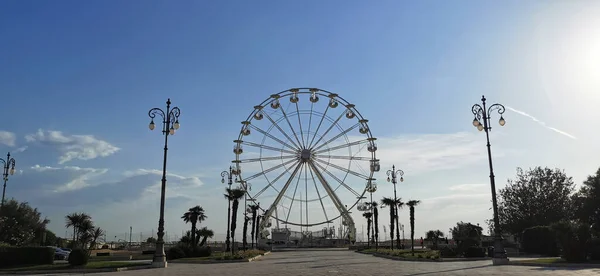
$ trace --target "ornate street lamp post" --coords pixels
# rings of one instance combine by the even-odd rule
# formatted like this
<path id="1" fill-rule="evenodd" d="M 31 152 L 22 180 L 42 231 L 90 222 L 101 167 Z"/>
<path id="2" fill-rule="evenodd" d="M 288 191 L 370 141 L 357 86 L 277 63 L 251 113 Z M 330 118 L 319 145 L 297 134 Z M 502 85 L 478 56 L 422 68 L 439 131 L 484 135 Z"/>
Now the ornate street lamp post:
<path id="1" fill-rule="evenodd" d="M 169 98 L 166 103 L 167 104 L 166 111 L 159 108 L 153 108 L 149 110 L 148 114 L 151 119 L 149 126 L 149 130 L 155 130 L 155 124 L 154 119 L 158 114 L 162 119 L 162 133 L 165 137 L 163 163 L 163 169 L 161 183 L 161 190 L 160 213 L 158 228 L 155 254 L 153 258 L 153 266 L 158 267 L 167 267 L 166 257 L 164 247 L 164 214 L 165 204 L 166 182 L 167 150 L 168 152 L 168 139 L 169 135 L 174 135 L 176 130 L 179 129 L 180 125 L 178 119 L 180 115 L 180 109 L 176 107 L 171 108 L 171 102 Z"/>
<path id="2" fill-rule="evenodd" d="M 494 252 L 493 263 L 494 265 L 507 264 L 508 260 L 506 252 L 503 246 L 503 239 L 499 221 L 496 195 L 495 178 L 493 171 L 493 167 L 491 153 L 491 146 L 489 137 L 489 133 L 493 127 L 490 126 L 491 122 L 490 113 L 497 111 L 500 116 L 499 123 L 500 126 L 504 126 L 506 123 L 502 115 L 505 111 L 505 107 L 500 104 L 493 104 L 486 108 L 486 100 L 485 96 L 482 96 L 482 105 L 476 104 L 472 106 L 472 112 L 475 117 L 472 123 L 479 131 L 485 131 L 486 135 L 488 159 L 489 162 L 491 191 L 492 195 L 494 227 L 495 242 L 494 243 Z"/>
<path id="3" fill-rule="evenodd" d="M 226 247 L 226 252 L 230 252 L 230 234 L 231 214 L 231 201 L 229 197 L 228 199 L 228 209 L 227 226 Z M 229 189 L 231 189 L 231 185 L 233 184 L 233 177 L 235 170 L 230 165 L 229 170 L 230 171 L 225 171 L 221 172 L 222 179 L 221 180 L 222 183 L 225 183 L 225 178 L 226 176 L 228 180 L 227 184 Z"/>
<path id="4" fill-rule="evenodd" d="M 3 164 L 3 185 L 2 200 L 0 206 L 1 210 L 3 206 L 5 201 L 5 196 L 6 186 L 8 179 L 9 174 L 13 175 L 15 171 L 15 159 L 10 157 L 10 153 L 11 152 L 7 153 L 7 157 L 6 160 L 0 158 L 0 162 L 4 163 Z"/>
<path id="5" fill-rule="evenodd" d="M 376 179 L 369 179 L 367 184 L 366 191 L 370 193 L 370 204 L 369 202 L 370 210 L 371 212 L 373 217 L 372 226 L 372 231 L 371 231 L 373 242 L 375 243 L 375 247 L 377 250 L 378 246 L 378 241 L 375 237 L 375 228 L 379 226 L 375 226 L 375 214 L 373 198 L 373 194 L 377 189 L 377 184 L 373 181 Z"/>
<path id="6" fill-rule="evenodd" d="M 387 181 L 390 182 L 390 179 L 393 184 L 394 188 L 394 212 L 396 223 L 396 242 L 398 250 L 400 247 L 400 236 L 399 232 L 400 230 L 399 226 L 398 209 L 398 202 L 396 190 L 397 179 L 398 175 L 400 178 L 400 182 L 403 182 L 403 178 L 404 172 L 401 170 L 395 170 L 395 166 L 393 164 L 392 169 L 393 170 L 388 170 L 386 174 L 388 175 Z M 393 251 L 393 240 L 391 244 L 391 248 Z"/>

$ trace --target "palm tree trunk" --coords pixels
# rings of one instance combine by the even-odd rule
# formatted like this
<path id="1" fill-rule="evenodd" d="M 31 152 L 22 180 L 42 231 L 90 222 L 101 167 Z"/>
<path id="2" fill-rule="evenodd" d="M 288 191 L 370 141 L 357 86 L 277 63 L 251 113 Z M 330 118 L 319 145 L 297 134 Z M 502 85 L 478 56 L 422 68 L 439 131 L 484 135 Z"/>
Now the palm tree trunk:
<path id="1" fill-rule="evenodd" d="M 400 235 L 399 219 L 398 214 L 398 208 L 396 205 L 395 213 L 396 229 L 396 233 L 397 249 L 403 249 L 401 248 Z"/>
<path id="2" fill-rule="evenodd" d="M 203 236 L 201 241 L 200 243 L 200 247 L 201 247 L 206 243 L 208 236 Z"/>
<path id="3" fill-rule="evenodd" d="M 196 243 L 196 222 L 192 221 L 191 222 L 191 239 L 192 247 L 194 247 L 195 248 L 197 244 Z"/>
<path id="4" fill-rule="evenodd" d="M 374 212 L 374 231 L 375 243 L 377 249 L 378 247 L 378 236 L 379 232 L 378 225 L 378 212 L 377 208 L 373 208 Z"/>
<path id="5" fill-rule="evenodd" d="M 239 202 L 236 198 L 233 203 L 232 213 L 231 226 L 231 238 L 232 244 L 231 242 L 232 247 L 231 248 L 231 252 L 234 253 L 235 249 L 235 232 L 237 225 L 237 212 L 239 204 Z"/>
<path id="6" fill-rule="evenodd" d="M 390 247 L 392 251 L 394 248 L 394 212 L 395 214 L 393 206 L 389 206 L 390 210 L 390 236 L 391 238 L 390 243 Z"/>
<path id="7" fill-rule="evenodd" d="M 370 244 L 371 239 L 371 235 L 370 237 L 371 231 L 371 227 L 372 221 L 371 223 L 371 218 L 368 218 L 367 223 L 367 234 L 368 246 L 370 249 L 371 242 Z"/>
<path id="8" fill-rule="evenodd" d="M 410 218 L 411 236 L 411 252 L 414 257 L 414 207 L 412 206 L 410 206 Z"/>
<path id="9" fill-rule="evenodd" d="M 252 209 L 252 222 L 251 237 L 252 243 L 251 247 L 254 249 L 255 234 L 256 220 L 257 211 L 256 209 Z"/>
<path id="10" fill-rule="evenodd" d="M 247 248 L 247 240 L 248 224 L 249 220 L 247 216 L 244 217 L 243 235 L 243 247 L 245 251 Z"/>
<path id="11" fill-rule="evenodd" d="M 256 244 L 257 248 L 259 245 L 259 238 L 260 232 L 259 234 L 260 230 L 260 221 L 261 217 L 259 216 L 257 216 L 256 219 L 256 226 L 255 233 L 256 237 L 255 235 Z"/>

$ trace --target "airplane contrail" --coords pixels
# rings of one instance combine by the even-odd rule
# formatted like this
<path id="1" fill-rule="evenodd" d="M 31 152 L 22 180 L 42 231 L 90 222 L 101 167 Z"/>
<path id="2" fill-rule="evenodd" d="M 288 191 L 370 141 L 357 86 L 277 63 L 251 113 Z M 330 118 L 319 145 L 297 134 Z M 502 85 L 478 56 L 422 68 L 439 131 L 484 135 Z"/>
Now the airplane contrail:
<path id="1" fill-rule="evenodd" d="M 529 118 L 535 122 L 548 129 L 553 131 L 570 138 L 576 140 L 578 139 L 574 136 L 566 132 L 553 127 L 548 126 L 546 123 L 527 113 L 510 107 L 506 106 L 506 109 L 508 109 L 516 113 Z"/>

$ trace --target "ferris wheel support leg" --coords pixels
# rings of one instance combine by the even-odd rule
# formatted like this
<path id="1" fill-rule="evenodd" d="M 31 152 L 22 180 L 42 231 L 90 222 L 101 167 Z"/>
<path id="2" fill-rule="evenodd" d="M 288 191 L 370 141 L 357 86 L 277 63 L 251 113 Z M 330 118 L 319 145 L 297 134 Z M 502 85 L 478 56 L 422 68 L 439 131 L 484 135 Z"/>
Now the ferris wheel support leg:
<path id="1" fill-rule="evenodd" d="M 277 206 L 283 197 L 293 180 L 295 176 L 301 167 L 303 163 L 298 163 L 295 168 L 291 175 L 284 186 L 275 199 L 269 208 L 266 212 L 263 219 L 260 223 L 259 229 L 259 233 L 260 233 L 265 229 L 267 224 L 273 213 L 276 210 Z M 262 238 L 261 234 L 258 236 Z"/>
<path id="2" fill-rule="evenodd" d="M 338 209 L 346 223 L 349 230 L 349 239 L 354 242 L 356 235 L 356 231 L 355 224 L 353 220 L 348 211 L 337 195 L 331 187 L 324 178 L 320 171 L 316 167 L 311 161 L 310 166 L 321 183 L 337 209 Z"/>

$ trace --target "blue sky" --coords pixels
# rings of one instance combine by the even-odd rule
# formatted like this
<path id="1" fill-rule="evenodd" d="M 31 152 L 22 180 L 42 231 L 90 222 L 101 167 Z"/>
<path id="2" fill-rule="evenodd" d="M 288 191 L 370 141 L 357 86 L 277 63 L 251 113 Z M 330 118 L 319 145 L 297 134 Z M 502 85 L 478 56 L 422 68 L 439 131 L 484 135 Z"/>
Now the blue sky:
<path id="1" fill-rule="evenodd" d="M 417 211 L 416 236 L 430 229 L 446 230 L 459 220 L 481 223 L 491 216 L 485 138 L 472 127 L 471 107 L 484 93 L 491 102 L 500 102 L 511 108 L 506 113 L 507 126 L 493 128 L 492 141 L 498 188 L 515 175 L 515 167 L 546 166 L 564 168 L 578 183 L 600 166 L 594 124 L 600 117 L 595 107 L 600 103 L 600 21 L 597 17 L 600 7 L 596 1 L 379 1 L 370 3 L 355 1 L 227 1 L 220 3 L 204 1 L 56 1 L 5 1 L 0 12 L 0 86 L 4 124 L 0 126 L 0 151 L 12 151 L 20 172 L 10 178 L 6 196 L 29 202 L 53 220 L 49 228 L 63 235 L 65 214 L 79 210 L 91 213 L 98 225 L 123 239 L 130 227 L 148 237 L 157 226 L 160 174 L 163 141 L 159 133 L 147 130 L 149 108 L 163 106 L 168 97 L 181 109 L 181 129 L 170 139 L 167 230 L 173 238 L 189 227 L 178 218 L 189 207 L 200 204 L 208 211 L 206 225 L 217 232 L 217 238 L 224 237 L 227 211 L 219 175 L 235 157 L 231 149 L 243 122 L 255 106 L 273 94 L 293 87 L 315 87 L 335 92 L 355 105 L 368 122 L 373 135 L 379 139 L 380 181 L 392 163 L 405 171 L 405 182 L 398 187 L 401 198 L 423 200 Z M 382 181 L 376 199 L 388 194 L 393 189 Z M 364 221 L 354 214 L 359 233 Z M 408 223 L 408 212 L 404 212 L 403 223 Z M 266 184 L 254 181 L 255 187 Z"/>

